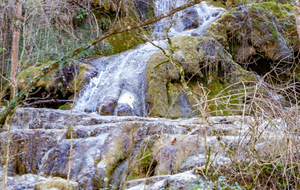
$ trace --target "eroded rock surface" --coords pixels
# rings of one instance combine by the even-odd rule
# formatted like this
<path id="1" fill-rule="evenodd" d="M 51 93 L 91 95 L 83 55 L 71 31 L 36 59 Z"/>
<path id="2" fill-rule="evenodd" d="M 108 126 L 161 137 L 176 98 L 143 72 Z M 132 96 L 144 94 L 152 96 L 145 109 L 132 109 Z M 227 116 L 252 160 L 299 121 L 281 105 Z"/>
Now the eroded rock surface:
<path id="1" fill-rule="evenodd" d="M 226 150 L 234 150 L 239 147 L 239 157 L 242 158 L 247 149 L 250 138 L 247 134 L 250 126 L 255 122 L 252 117 L 231 116 L 225 117 L 211 117 L 205 122 L 198 118 L 170 120 L 172 119 L 146 118 L 131 116 L 118 117 L 114 116 L 101 116 L 93 114 L 74 112 L 72 116 L 74 120 L 72 167 L 69 180 L 77 184 L 80 189 L 98 189 L 103 188 L 118 189 L 125 176 L 127 176 L 125 185 L 130 189 L 138 189 L 145 185 L 150 189 L 157 189 L 173 187 L 177 190 L 202 183 L 202 178 L 194 168 L 205 166 L 205 150 L 210 152 L 211 164 L 217 167 L 231 163 Z M 71 143 L 70 134 L 70 111 L 26 108 L 27 109 L 18 109 L 13 117 L 11 136 L 9 171 L 9 187 L 21 188 L 14 181 L 21 178 L 28 189 L 37 188 L 36 184 L 52 184 L 48 181 L 59 181 L 59 184 L 65 184 L 69 167 L 70 147 Z M 269 154 L 271 150 L 266 151 L 264 143 L 277 142 L 280 129 L 273 128 L 267 135 L 262 135 L 256 149 L 261 155 Z M 2 156 L 6 145 L 7 131 L 1 132 L 0 150 Z M 46 178 L 34 176 L 29 178 L 17 176 L 26 173 L 36 174 L 46 177 L 61 177 L 59 178 Z M 58 118 L 55 126 L 49 124 L 54 122 L 52 117 L 45 117 L 45 115 L 54 115 Z M 266 126 L 272 126 L 267 122 L 260 124 L 259 129 L 266 130 Z M 40 119 L 41 123 L 35 123 L 33 127 L 29 127 L 31 122 Z M 24 113 L 32 118 L 26 120 Z M 1 157 L 0 164 L 4 163 L 4 157 Z M 206 137 L 206 145 L 202 143 Z M 129 165 L 128 174 L 125 174 Z M 75 184 L 74 189 L 78 188 Z"/>

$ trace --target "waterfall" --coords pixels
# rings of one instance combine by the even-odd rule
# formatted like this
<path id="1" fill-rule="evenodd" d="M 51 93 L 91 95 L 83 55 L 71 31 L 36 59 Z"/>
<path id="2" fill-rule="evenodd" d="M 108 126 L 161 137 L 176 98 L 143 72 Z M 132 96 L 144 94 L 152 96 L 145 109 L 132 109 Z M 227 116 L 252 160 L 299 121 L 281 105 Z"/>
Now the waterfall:
<path id="1" fill-rule="evenodd" d="M 111 106 L 115 106 L 114 115 L 117 115 L 118 110 L 122 109 L 122 105 L 128 104 L 134 111 L 131 115 L 136 115 L 145 116 L 146 114 L 145 102 L 146 92 L 146 85 L 145 74 L 148 60 L 152 54 L 159 50 L 149 42 L 139 46 L 135 49 L 126 51 L 116 55 L 101 57 L 91 62 L 99 70 L 99 74 L 91 80 L 89 84 L 85 86 L 80 96 L 76 102 L 74 110 L 81 111 L 96 112 L 100 105 L 105 105 L 105 102 L 113 102 Z M 167 45 L 165 41 L 158 41 L 153 43 L 166 49 Z"/>
<path id="2" fill-rule="evenodd" d="M 168 27 L 170 24 L 170 20 L 177 21 L 173 25 L 169 32 L 170 37 L 178 36 L 191 35 L 202 36 L 204 32 L 209 26 L 209 24 L 213 22 L 218 19 L 225 10 L 223 8 L 215 7 L 204 1 L 200 3 L 189 8 L 178 12 L 169 18 L 165 18 L 157 22 L 155 27 L 153 31 L 154 35 L 157 39 L 163 39 L 164 33 L 165 32 L 164 27 Z M 155 16 L 159 16 L 161 14 L 167 13 L 174 8 L 184 5 L 188 0 L 155 0 Z M 180 19 L 178 18 L 183 17 Z"/>
<path id="3" fill-rule="evenodd" d="M 100 57 L 90 63 L 97 68 L 99 74 L 90 81 L 81 91 L 75 105 L 74 110 L 78 111 L 95 112 L 106 115 L 133 115 L 146 116 L 146 108 L 145 103 L 146 93 L 146 81 L 145 76 L 148 60 L 154 52 L 159 51 L 159 49 L 153 46 L 151 43 L 147 42 L 147 43 L 137 46 L 136 49 L 129 50 L 115 55 Z M 189 35 L 202 35 L 204 30 L 208 27 L 210 23 L 217 19 L 224 11 L 224 9 L 211 6 L 204 2 L 203 2 L 186 10 L 184 10 L 172 16 L 172 19 L 182 18 L 174 24 L 170 31 L 170 36 Z M 184 4 L 187 0 L 155 0 L 155 16 L 169 12 L 172 8 L 180 6 Z M 162 27 L 169 26 L 169 18 L 166 18 L 156 23 L 153 32 L 153 36 L 160 36 L 164 33 Z M 152 42 L 166 50 L 168 47 L 167 42 L 158 37 L 156 41 Z"/>

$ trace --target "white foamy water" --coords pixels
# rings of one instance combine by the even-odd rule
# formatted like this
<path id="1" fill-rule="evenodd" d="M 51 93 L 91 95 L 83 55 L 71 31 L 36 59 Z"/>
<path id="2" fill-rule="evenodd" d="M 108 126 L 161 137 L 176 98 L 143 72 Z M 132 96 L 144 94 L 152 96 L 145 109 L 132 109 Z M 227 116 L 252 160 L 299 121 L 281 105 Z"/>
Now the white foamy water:
<path id="1" fill-rule="evenodd" d="M 88 85 L 84 87 L 82 94 L 75 103 L 75 110 L 80 111 L 90 111 L 95 112 L 98 104 L 99 105 L 109 100 L 113 100 L 119 103 L 127 104 L 134 109 L 134 114 L 136 115 L 145 116 L 146 112 L 145 104 L 146 90 L 146 85 L 145 74 L 148 60 L 153 53 L 160 50 L 148 42 L 148 43 L 139 46 L 135 49 L 124 52 L 114 55 L 105 57 L 101 57 L 93 61 L 93 64 L 98 68 L 99 72 L 98 76 L 94 77 Z M 167 45 L 165 41 L 154 42 L 154 43 L 166 49 Z"/>
<path id="2" fill-rule="evenodd" d="M 187 9 L 181 11 L 168 18 L 165 18 L 157 22 L 155 26 L 153 32 L 154 34 L 159 40 L 161 35 L 164 36 L 164 32 L 165 32 L 164 28 L 169 26 L 171 21 L 177 21 L 173 25 L 169 32 L 170 37 L 178 36 L 191 35 L 196 35 L 201 36 L 204 32 L 209 26 L 209 24 L 213 22 L 218 19 L 225 10 L 225 9 L 219 7 L 215 7 L 204 1 L 203 2 Z M 168 0 L 155 0 L 155 15 L 157 16 L 161 14 L 167 13 L 174 8 L 184 5 L 186 2 L 186 0 L 174 0 L 176 1 Z M 193 10 L 199 13 L 195 15 L 200 22 L 198 27 L 194 29 L 186 30 L 185 29 L 186 24 L 184 19 L 186 15 L 188 11 L 192 11 Z M 183 19 L 179 19 L 181 16 Z"/>

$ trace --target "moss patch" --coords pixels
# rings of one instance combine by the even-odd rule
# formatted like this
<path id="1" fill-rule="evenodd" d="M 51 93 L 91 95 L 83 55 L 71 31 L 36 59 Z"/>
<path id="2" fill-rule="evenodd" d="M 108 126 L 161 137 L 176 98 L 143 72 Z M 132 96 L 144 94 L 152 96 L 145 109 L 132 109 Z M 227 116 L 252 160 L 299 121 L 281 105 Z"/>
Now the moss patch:
<path id="1" fill-rule="evenodd" d="M 85 83 L 86 78 L 86 74 L 92 67 L 93 66 L 80 62 L 76 67 L 76 71 L 74 71 L 78 73 L 72 73 L 71 79 L 70 81 L 66 81 L 66 76 L 63 76 L 63 81 L 67 82 L 65 85 L 64 82 L 62 82 L 58 81 L 59 77 L 62 77 L 63 73 L 59 70 L 59 72 L 53 70 L 47 75 L 40 80 L 35 88 L 37 89 L 40 87 L 44 88 L 48 91 L 52 90 L 56 88 L 58 89 L 63 88 L 68 90 L 66 91 L 73 93 L 75 90 L 78 92 L 82 89 Z M 30 67 L 22 72 L 18 75 L 18 87 L 21 89 L 25 88 L 30 81 L 32 80 L 42 72 L 42 69 L 50 65 L 53 62 L 48 62 L 43 64 Z M 76 90 L 75 88 L 75 79 L 76 81 Z M 75 63 L 79 63 L 75 60 L 74 61 Z M 73 65 L 69 67 L 73 68 Z M 63 72 L 65 68 L 62 68 Z"/>
<path id="2" fill-rule="evenodd" d="M 114 35 L 107 38 L 107 40 L 111 46 L 112 48 L 111 53 L 113 54 L 122 52 L 132 48 L 140 44 L 144 43 L 138 34 L 139 34 L 139 29 L 135 29 L 137 30 L 133 30 L 121 33 L 121 34 Z"/>

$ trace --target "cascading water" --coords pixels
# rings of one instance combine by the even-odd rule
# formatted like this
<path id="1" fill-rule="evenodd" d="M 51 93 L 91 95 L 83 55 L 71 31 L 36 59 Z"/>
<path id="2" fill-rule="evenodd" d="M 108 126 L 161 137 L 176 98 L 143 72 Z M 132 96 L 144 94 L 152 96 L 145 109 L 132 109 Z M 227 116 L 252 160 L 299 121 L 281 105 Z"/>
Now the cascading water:
<path id="1" fill-rule="evenodd" d="M 161 39 L 165 36 L 165 32 L 164 27 L 168 27 L 170 25 L 171 21 L 174 22 L 169 32 L 170 37 L 178 36 L 191 35 L 202 36 L 204 32 L 209 26 L 209 24 L 213 22 L 218 19 L 225 10 L 222 8 L 215 7 L 208 4 L 207 2 L 203 1 L 201 3 L 187 9 L 180 11 L 175 14 L 170 18 L 165 18 L 157 22 L 155 27 L 153 31 L 154 35 L 157 39 Z M 157 16 L 161 14 L 167 13 L 174 8 L 184 5 L 188 0 L 167 0 L 169 1 L 163 0 L 155 0 L 155 15 Z"/>
<path id="2" fill-rule="evenodd" d="M 93 61 L 92 64 L 98 69 L 99 74 L 91 80 L 89 84 L 85 86 L 76 102 L 74 110 L 78 111 L 98 112 L 101 115 L 133 115 L 146 116 L 146 110 L 145 102 L 146 94 L 146 82 L 145 75 L 148 61 L 152 54 L 160 50 L 148 42 L 131 50 L 114 55 L 105 57 L 101 57 Z M 178 20 L 172 27 L 169 34 L 171 36 L 190 35 L 203 35 L 203 31 L 224 12 L 224 9 L 210 6 L 205 2 L 199 4 L 192 7 L 187 10 L 181 11 L 172 17 L 173 20 L 182 17 L 182 19 Z M 174 8 L 183 5 L 187 0 L 156 0 L 155 5 L 155 16 L 168 12 Z M 170 22 L 170 18 L 166 18 L 156 23 L 152 34 L 159 37 L 155 39 L 162 39 L 161 37 L 164 33 L 163 27 L 169 26 Z M 165 49 L 169 48 L 165 40 L 161 40 L 159 41 L 154 41 L 155 44 Z"/>
<path id="3" fill-rule="evenodd" d="M 94 77 L 87 86 L 84 87 L 84 91 L 78 100 L 76 101 L 75 110 L 80 111 L 86 111 L 93 112 L 97 111 L 100 113 L 101 106 L 106 106 L 115 107 L 113 113 L 118 115 L 118 111 L 125 111 L 132 109 L 131 115 L 136 115 L 145 116 L 146 112 L 145 106 L 146 88 L 145 74 L 147 65 L 147 62 L 152 54 L 159 50 L 149 42 L 139 46 L 135 49 L 111 56 L 103 57 L 94 60 L 92 64 L 96 66 L 99 72 L 98 76 Z M 155 43 L 163 48 L 167 48 L 165 41 L 155 42 Z M 104 105 L 109 101 L 111 105 Z"/>

